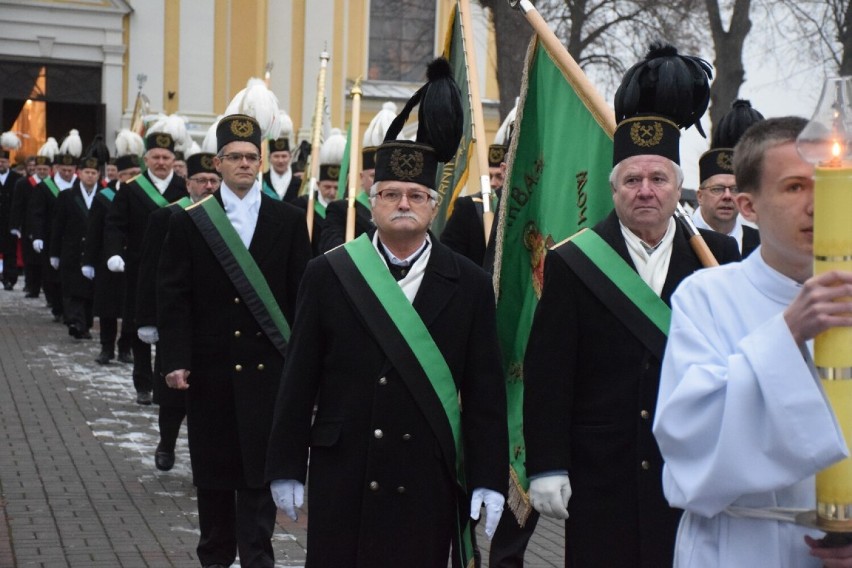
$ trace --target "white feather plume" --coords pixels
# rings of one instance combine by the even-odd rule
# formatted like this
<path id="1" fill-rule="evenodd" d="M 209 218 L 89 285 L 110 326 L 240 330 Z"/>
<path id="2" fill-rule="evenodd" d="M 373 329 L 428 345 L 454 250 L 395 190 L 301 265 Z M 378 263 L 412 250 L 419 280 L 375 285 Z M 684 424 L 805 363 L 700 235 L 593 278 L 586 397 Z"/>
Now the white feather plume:
<path id="1" fill-rule="evenodd" d="M 516 117 L 518 100 L 516 98 L 516 104 L 510 111 L 495 134 L 494 144 L 505 145 L 508 143 L 508 136 Z"/>
<path id="2" fill-rule="evenodd" d="M 244 114 L 255 118 L 260 125 L 262 138 L 267 139 L 277 139 L 280 134 L 281 126 L 278 100 L 274 93 L 268 88 L 263 80 L 258 78 L 251 78 L 248 82 L 246 88 L 237 93 L 226 108 L 225 115 L 238 114 Z"/>
<path id="3" fill-rule="evenodd" d="M 83 148 L 81 139 L 78 130 L 72 129 L 68 134 L 60 145 L 59 150 L 59 154 L 69 154 L 78 158 L 81 156 Z"/>
<path id="4" fill-rule="evenodd" d="M 21 141 L 17 134 L 11 131 L 8 131 L 0 134 L 0 147 L 1 147 L 7 150 L 18 150 L 21 146 Z"/>
<path id="5" fill-rule="evenodd" d="M 332 128 L 329 137 L 321 144 L 319 155 L 319 161 L 321 165 L 340 165 L 342 161 L 346 145 L 346 138 L 338 128 Z"/>
<path id="6" fill-rule="evenodd" d="M 137 133 L 126 128 L 119 131 L 115 139 L 116 155 L 118 156 L 135 155 L 140 158 L 145 152 L 145 143 L 143 138 Z"/>
<path id="7" fill-rule="evenodd" d="M 201 145 L 201 151 L 215 154 L 218 152 L 218 148 L 216 131 L 220 120 L 222 117 L 221 115 L 210 125 Z"/>
<path id="8" fill-rule="evenodd" d="M 278 137 L 287 137 L 290 141 L 292 145 L 295 141 L 293 135 L 294 126 L 291 117 L 283 110 L 281 110 L 279 120 L 280 118 L 280 132 Z"/>
<path id="9" fill-rule="evenodd" d="M 186 159 L 197 153 L 201 152 L 201 148 L 198 143 L 193 140 L 188 150 L 185 151 L 184 155 Z"/>
<path id="10" fill-rule="evenodd" d="M 146 134 L 161 132 L 169 133 L 175 141 L 175 151 L 185 152 L 191 145 L 192 141 L 187 131 L 185 118 L 175 113 L 170 115 L 162 115 L 147 129 Z"/>
<path id="11" fill-rule="evenodd" d="M 59 146 L 57 140 L 53 137 L 49 137 L 45 143 L 41 146 L 37 152 L 37 155 L 46 157 L 53 161 L 55 157 L 59 152 Z"/>
<path id="12" fill-rule="evenodd" d="M 395 103 L 388 101 L 383 104 L 381 109 L 373 118 L 364 132 L 363 139 L 363 147 L 378 146 L 383 143 L 386 132 L 391 123 L 396 117 L 398 111 Z"/>

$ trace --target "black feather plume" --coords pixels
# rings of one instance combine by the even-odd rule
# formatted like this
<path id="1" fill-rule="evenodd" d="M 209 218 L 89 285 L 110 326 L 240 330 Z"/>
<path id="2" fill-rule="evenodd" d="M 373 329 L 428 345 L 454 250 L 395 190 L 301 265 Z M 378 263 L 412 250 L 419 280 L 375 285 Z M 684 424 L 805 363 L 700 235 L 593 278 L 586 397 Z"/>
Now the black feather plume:
<path id="1" fill-rule="evenodd" d="M 679 55 L 673 45 L 655 43 L 651 47 L 644 60 L 631 67 L 626 73 L 616 93 L 614 103 L 617 122 L 635 116 L 652 114 L 669 118 L 684 130 L 694 124 L 701 135 L 706 137 L 699 120 L 706 110 L 710 99 L 709 79 L 712 78 L 712 65 L 699 57 Z"/>
<path id="2" fill-rule="evenodd" d="M 110 153 L 102 134 L 97 134 L 92 142 L 83 154 L 83 157 L 96 157 L 101 164 L 106 164 L 110 158 Z"/>
<path id="3" fill-rule="evenodd" d="M 419 109 L 417 141 L 427 144 L 435 149 L 436 157 L 439 162 L 448 162 L 453 158 L 458 148 L 463 134 L 464 120 L 460 91 L 452 76 L 451 68 L 446 59 L 438 58 L 428 65 L 427 75 L 430 80 L 424 87 Z"/>
<path id="4" fill-rule="evenodd" d="M 734 148 L 742 135 L 751 125 L 764 119 L 764 117 L 760 112 L 753 108 L 748 100 L 736 100 L 732 105 L 731 110 L 722 117 L 714 129 L 713 134 L 711 148 Z"/>

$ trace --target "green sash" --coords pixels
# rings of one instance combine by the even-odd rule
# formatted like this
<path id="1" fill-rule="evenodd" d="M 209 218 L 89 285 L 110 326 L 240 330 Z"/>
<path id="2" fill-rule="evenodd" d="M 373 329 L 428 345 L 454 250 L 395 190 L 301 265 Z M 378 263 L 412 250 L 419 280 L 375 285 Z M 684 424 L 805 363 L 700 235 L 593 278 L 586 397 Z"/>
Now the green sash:
<path id="1" fill-rule="evenodd" d="M 173 203 L 172 205 L 176 205 L 180 207 L 181 209 L 185 209 L 189 207 L 193 203 L 191 198 L 189 196 L 185 196 Z"/>
<path id="2" fill-rule="evenodd" d="M 325 219 L 326 215 L 326 207 L 322 205 L 318 199 L 315 199 L 314 206 L 315 213 L 321 217 L 323 219 Z"/>
<path id="3" fill-rule="evenodd" d="M 369 196 L 367 192 L 361 189 L 356 196 L 356 201 L 360 203 L 369 210 L 371 210 L 371 205 L 369 200 Z"/>
<path id="4" fill-rule="evenodd" d="M 587 286 L 638 339 L 661 359 L 671 321 L 671 308 L 666 305 L 619 254 L 593 230 L 584 229 L 569 239 L 566 244 L 556 249 L 560 256 Z"/>
<path id="5" fill-rule="evenodd" d="M 133 179 L 143 190 L 148 197 L 159 207 L 164 207 L 168 205 L 168 201 L 164 198 L 154 185 L 149 181 L 147 177 L 142 174 L 140 174 Z"/>
<path id="6" fill-rule="evenodd" d="M 100 194 L 110 202 L 112 202 L 116 194 L 115 190 L 109 187 L 103 189 L 100 193 Z"/>
<path id="7" fill-rule="evenodd" d="M 48 177 L 43 180 L 45 184 L 50 190 L 54 197 L 58 197 L 60 191 L 52 177 Z"/>
<path id="8" fill-rule="evenodd" d="M 278 201 L 282 200 L 275 191 L 275 190 L 270 187 L 266 180 L 263 180 L 262 187 L 262 192 Z"/>
<path id="9" fill-rule="evenodd" d="M 262 272 L 234 229 L 218 201 L 211 195 L 186 209 L 202 235 L 261 328 L 280 353 L 284 356 L 291 330 Z"/>
<path id="10" fill-rule="evenodd" d="M 409 366 L 404 360 L 406 356 L 396 346 L 394 334 L 400 335 L 416 360 L 414 372 L 426 376 L 443 410 L 447 420 L 445 424 L 430 424 L 440 441 L 443 437 L 441 433 L 449 426 L 454 445 L 454 457 L 446 456 L 449 462 L 454 460 L 456 480 L 463 493 L 467 492 L 464 471 L 463 439 L 461 428 L 461 412 L 457 390 L 451 370 L 423 321 L 392 276 L 367 235 L 363 234 L 338 249 L 347 255 L 389 318 L 395 329 L 382 326 L 361 302 L 355 302 L 388 357 L 406 381 L 417 378 L 403 368 Z M 470 526 L 466 513 L 457 512 L 458 541 L 456 549 L 460 555 L 461 566 L 467 566 L 472 559 L 472 544 Z M 354 298 L 363 297 L 356 286 L 342 261 L 342 253 L 336 251 L 326 256 L 348 293 Z M 433 414 L 424 407 L 424 413 L 428 421 Z M 418 405 L 425 406 L 425 402 L 415 395 Z"/>

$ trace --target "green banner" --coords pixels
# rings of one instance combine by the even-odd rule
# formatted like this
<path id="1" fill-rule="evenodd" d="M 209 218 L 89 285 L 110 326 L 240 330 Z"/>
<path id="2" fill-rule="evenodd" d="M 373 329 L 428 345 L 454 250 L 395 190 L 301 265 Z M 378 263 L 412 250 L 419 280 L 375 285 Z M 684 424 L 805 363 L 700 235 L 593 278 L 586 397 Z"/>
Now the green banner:
<path id="1" fill-rule="evenodd" d="M 578 96 L 569 81 L 541 44 L 534 38 L 527 55 L 522 91 L 509 158 L 509 170 L 501 204 L 497 238 L 498 257 L 495 264 L 498 330 L 507 382 L 511 475 L 515 483 L 510 488 L 508 504 L 522 523 L 531 510 L 526 494 L 525 447 L 523 436 L 523 359 L 534 313 L 543 284 L 544 259 L 548 247 L 569 237 L 580 229 L 592 226 L 607 215 L 613 206 L 608 180 L 612 159 L 612 140 L 599 121 Z"/>
<path id="2" fill-rule="evenodd" d="M 430 227 L 434 234 L 439 235 L 451 214 L 455 200 L 463 191 L 467 183 L 470 161 L 473 150 L 473 135 L 467 60 L 465 54 L 461 26 L 461 15 L 457 3 L 451 13 L 449 27 L 446 37 L 443 55 L 449 62 L 453 72 L 453 76 L 460 90 L 464 117 L 464 130 L 459 148 L 453 160 L 443 165 L 439 164 L 436 176 L 435 188 L 442 198 L 438 213 Z"/>

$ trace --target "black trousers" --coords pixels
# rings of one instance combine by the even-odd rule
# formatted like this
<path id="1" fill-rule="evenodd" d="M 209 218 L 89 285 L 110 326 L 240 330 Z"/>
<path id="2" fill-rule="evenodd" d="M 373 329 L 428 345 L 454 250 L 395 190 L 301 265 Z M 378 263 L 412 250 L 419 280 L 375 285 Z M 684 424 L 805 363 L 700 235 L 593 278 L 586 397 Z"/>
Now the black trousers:
<path id="1" fill-rule="evenodd" d="M 25 258 L 24 275 L 27 289 L 30 294 L 37 295 L 40 293 L 42 285 L 42 269 L 41 264 L 37 261 L 29 260 L 28 262 Z"/>
<path id="2" fill-rule="evenodd" d="M 201 534 L 197 550 L 197 554 L 202 566 L 213 564 L 232 565 L 239 550 L 240 565 L 244 568 L 274 568 L 274 555 L 271 542 L 275 524 L 276 508 L 268 486 L 258 489 L 220 490 L 197 487 L 197 501 Z"/>
<path id="3" fill-rule="evenodd" d="M 118 337 L 118 346 L 119 352 L 131 351 L 133 337 L 130 333 L 126 326 L 122 325 L 121 335 L 118 336 L 118 318 L 109 318 L 99 317 L 100 327 L 100 343 L 105 348 L 114 351 L 117 335 Z"/>
<path id="4" fill-rule="evenodd" d="M 503 513 L 491 542 L 489 560 L 489 568 L 523 568 L 525 551 L 539 519 L 539 513 L 533 510 L 525 523 L 524 527 L 519 526 L 513 513 L 507 508 Z"/>
<path id="5" fill-rule="evenodd" d="M 7 283 L 13 285 L 17 282 L 18 277 L 17 256 L 17 245 L 18 239 L 9 233 L 3 241 L 2 249 L 0 252 L 3 256 L 3 284 Z"/>
<path id="6" fill-rule="evenodd" d="M 137 328 L 134 320 L 124 318 L 122 324 L 123 329 L 126 328 L 133 333 L 131 348 L 133 353 L 134 358 L 132 376 L 135 389 L 138 392 L 151 392 L 153 388 L 153 372 L 152 363 L 151 346 L 139 339 L 136 333 Z"/>
<path id="7" fill-rule="evenodd" d="M 63 298 L 65 322 L 69 327 L 74 327 L 81 332 L 88 331 L 93 326 L 92 303 L 92 299 L 71 296 Z"/>

